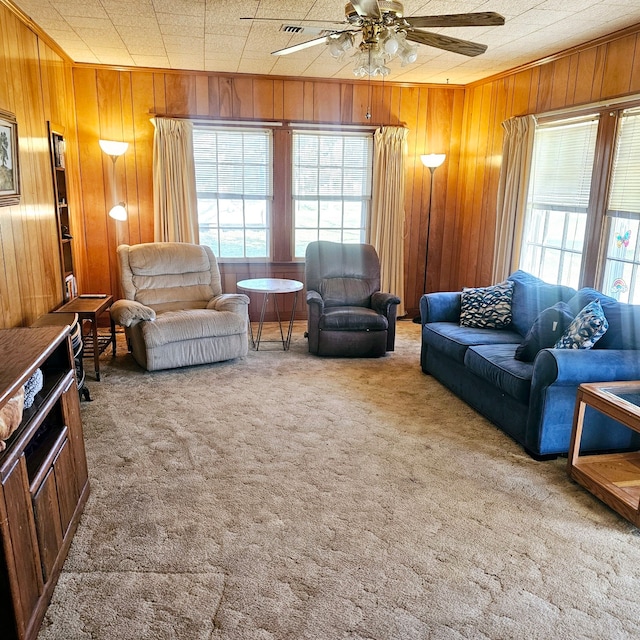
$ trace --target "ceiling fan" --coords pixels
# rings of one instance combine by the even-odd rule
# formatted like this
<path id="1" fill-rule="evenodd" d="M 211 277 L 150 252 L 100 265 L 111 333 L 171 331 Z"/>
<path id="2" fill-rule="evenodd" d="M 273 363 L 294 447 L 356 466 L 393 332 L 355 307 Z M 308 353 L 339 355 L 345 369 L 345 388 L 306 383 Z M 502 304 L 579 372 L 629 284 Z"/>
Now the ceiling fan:
<path id="1" fill-rule="evenodd" d="M 320 44 L 328 44 L 331 55 L 339 59 L 353 46 L 356 34 L 361 32 L 362 38 L 354 72 L 357 76 L 372 75 L 387 75 L 390 70 L 385 63 L 396 56 L 400 58 L 403 65 L 415 62 L 417 58 L 417 47 L 410 43 L 417 43 L 472 57 L 485 53 L 486 45 L 421 30 L 422 27 L 496 26 L 505 24 L 505 18 L 496 12 L 487 12 L 405 17 L 403 3 L 393 0 L 352 0 L 345 5 L 345 20 L 340 22 L 307 20 L 299 20 L 295 22 L 324 22 L 347 25 L 345 29 L 325 29 L 320 37 L 272 52 L 272 55 L 287 55 Z M 241 18 L 259 20 L 281 20 L 274 18 Z"/>

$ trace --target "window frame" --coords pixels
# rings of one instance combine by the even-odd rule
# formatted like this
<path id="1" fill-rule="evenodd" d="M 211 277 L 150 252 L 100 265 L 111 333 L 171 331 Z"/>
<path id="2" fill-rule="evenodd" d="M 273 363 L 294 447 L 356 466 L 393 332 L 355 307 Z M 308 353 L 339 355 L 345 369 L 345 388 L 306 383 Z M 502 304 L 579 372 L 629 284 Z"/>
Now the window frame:
<path id="1" fill-rule="evenodd" d="M 373 131 L 352 128 L 344 129 L 313 127 L 293 127 L 291 129 L 291 208 L 292 212 L 291 229 L 291 255 L 293 261 L 304 261 L 304 256 L 296 256 L 296 232 L 306 227 L 297 227 L 295 218 L 296 208 L 296 203 L 306 200 L 318 202 L 318 225 L 307 229 L 317 231 L 320 239 L 324 228 L 320 223 L 321 202 L 342 202 L 342 225 L 335 230 L 339 230 L 342 239 L 346 230 L 357 228 L 344 226 L 344 202 L 365 202 L 364 213 L 364 226 L 357 227 L 361 232 L 360 242 L 368 242 L 370 237 L 373 188 L 374 139 Z M 318 188 L 318 194 L 306 195 L 296 195 L 294 185 L 296 173 L 294 150 L 296 134 L 302 136 L 307 135 L 320 137 L 325 136 L 337 136 L 357 138 L 361 139 L 368 138 L 368 164 L 366 168 L 369 173 L 365 191 L 368 191 L 368 195 L 360 196 L 349 196 L 342 193 L 336 196 L 323 196 Z M 323 164 L 311 165 L 319 171 Z M 344 171 L 345 165 L 343 160 L 341 167 Z"/>
<path id="2" fill-rule="evenodd" d="M 293 152 L 293 132 L 318 132 L 338 134 L 342 132 L 352 134 L 369 134 L 372 138 L 377 127 L 362 125 L 342 125 L 292 121 L 225 120 L 221 119 L 209 120 L 198 118 L 194 120 L 194 127 L 237 128 L 256 128 L 271 129 L 272 139 L 272 166 L 271 170 L 272 192 L 270 224 L 270 256 L 265 258 L 243 257 L 216 257 L 219 264 L 268 264 L 273 267 L 304 263 L 305 257 L 295 258 L 295 244 L 292 188 L 293 172 L 292 164 Z M 370 227 L 371 207 L 369 207 L 367 226 Z M 372 150 L 372 168 L 375 150 Z M 371 174 L 371 185 L 374 178 Z"/>
<path id="3" fill-rule="evenodd" d="M 595 152 L 583 250 L 578 287 L 592 287 L 598 290 L 602 289 L 605 272 L 605 265 L 609 232 L 607 211 L 612 168 L 619 123 L 623 111 L 640 107 L 640 96 L 636 95 L 620 100 L 581 106 L 582 107 L 537 115 L 538 126 L 591 114 L 600 116 L 596 139 Z M 523 225 L 523 241 L 526 219 Z"/>
<path id="4" fill-rule="evenodd" d="M 273 126 L 265 126 L 265 122 L 255 123 L 237 123 L 223 124 L 219 122 L 194 122 L 194 131 L 208 129 L 215 132 L 229 132 L 235 130 L 241 132 L 255 131 L 268 132 L 268 155 L 267 162 L 269 171 L 267 193 L 264 198 L 267 203 L 266 219 L 266 236 L 267 256 L 222 256 L 216 248 L 211 247 L 218 262 L 238 263 L 251 262 L 263 262 L 272 260 L 273 250 L 273 226 L 274 176 L 273 172 L 274 156 Z M 237 229 L 242 229 L 244 254 L 246 252 L 246 239 L 247 231 L 252 229 L 244 224 Z M 237 195 L 244 201 L 254 199 L 243 193 Z M 198 211 L 198 224 L 199 230 L 201 225 Z M 216 201 L 220 200 L 220 197 L 211 199 Z M 220 220 L 216 229 L 220 230 Z M 217 244 L 221 243 L 220 236 Z M 202 200 L 198 195 L 198 201 Z"/>

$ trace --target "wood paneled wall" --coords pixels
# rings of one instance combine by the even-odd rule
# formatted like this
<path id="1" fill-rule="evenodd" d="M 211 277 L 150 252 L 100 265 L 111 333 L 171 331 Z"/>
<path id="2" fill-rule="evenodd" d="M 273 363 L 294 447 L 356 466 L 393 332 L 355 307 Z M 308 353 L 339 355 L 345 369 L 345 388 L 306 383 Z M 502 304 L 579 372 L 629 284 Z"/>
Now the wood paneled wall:
<path id="1" fill-rule="evenodd" d="M 501 122 L 512 116 L 542 112 L 640 93 L 640 30 L 621 34 L 557 58 L 463 88 L 374 82 L 320 81 L 237 75 L 114 69 L 70 64 L 0 1 L 0 108 L 17 114 L 23 198 L 18 206 L 0 208 L 0 251 L 4 267 L 0 279 L 0 327 L 24 326 L 61 304 L 62 296 L 46 122 L 51 121 L 65 128 L 74 254 L 80 290 L 119 292 L 115 249 L 118 244 L 153 240 L 152 155 L 152 114 L 227 119 L 279 120 L 297 122 L 406 125 L 410 131 L 406 177 L 405 304 L 409 317 L 416 313 L 424 276 L 430 173 L 420 163 L 420 153 L 446 152 L 446 163 L 436 170 L 429 241 L 427 290 L 449 290 L 490 283 L 495 227 L 495 206 L 502 146 Z M 224 289 L 232 292 L 238 279 L 268 275 L 304 279 L 301 263 L 223 264 Z M 129 141 L 129 150 L 115 165 L 99 150 L 99 138 Z M 127 202 L 129 218 L 124 224 L 107 217 L 114 198 Z"/>
<path id="2" fill-rule="evenodd" d="M 491 283 L 496 214 L 496 202 L 502 150 L 502 122 L 510 117 L 528 114 L 537 114 L 640 93 L 640 27 L 637 32 L 624 34 L 557 58 L 547 63 L 511 73 L 490 81 L 466 86 L 457 211 L 447 212 L 456 216 L 452 261 L 453 267 L 446 288 L 457 289 L 463 286 L 483 286 Z"/>
<path id="3" fill-rule="evenodd" d="M 445 215 L 446 207 L 454 205 L 465 90 L 459 87 L 401 85 L 376 82 L 335 82 L 181 72 L 126 71 L 79 65 L 73 71 L 82 189 L 81 219 L 77 225 L 84 233 L 80 287 L 82 291 L 108 291 L 118 295 L 116 247 L 121 242 L 132 243 L 153 241 L 152 145 L 153 127 L 150 121 L 152 114 L 241 120 L 247 119 L 295 122 L 406 125 L 410 129 L 406 184 L 406 241 L 405 246 L 406 286 L 403 295 L 409 312 L 415 312 L 423 282 L 429 173 L 420 162 L 420 153 L 445 152 L 448 159 L 436 175 L 436 193 L 434 198 L 429 271 L 432 286 L 437 287 L 441 279 L 438 271 L 451 269 L 450 252 L 442 249 L 442 238 L 451 235 L 453 220 Z M 291 277 L 303 280 L 303 266 L 299 263 L 228 263 L 220 266 L 226 291 L 235 291 L 235 282 L 246 277 Z M 129 217 L 126 222 L 116 222 L 106 215 L 112 203 L 112 161 L 100 151 L 98 144 L 100 137 L 130 142 L 130 149 L 115 165 L 117 199 L 127 202 Z M 299 316 L 304 318 L 305 310 L 302 303 Z M 369 109 L 372 117 L 365 118 Z"/>
<path id="4" fill-rule="evenodd" d="M 70 97 L 71 75 L 70 66 L 42 41 L 4 4 L 0 3 L 0 109 L 14 113 L 17 117 L 19 141 L 18 146 L 22 196 L 19 205 L 0 208 L 0 251 L 3 267 L 0 276 L 0 328 L 29 325 L 40 315 L 48 312 L 61 304 L 63 299 L 47 127 L 47 120 L 53 121 L 72 131 L 74 127 L 73 103 Z"/>

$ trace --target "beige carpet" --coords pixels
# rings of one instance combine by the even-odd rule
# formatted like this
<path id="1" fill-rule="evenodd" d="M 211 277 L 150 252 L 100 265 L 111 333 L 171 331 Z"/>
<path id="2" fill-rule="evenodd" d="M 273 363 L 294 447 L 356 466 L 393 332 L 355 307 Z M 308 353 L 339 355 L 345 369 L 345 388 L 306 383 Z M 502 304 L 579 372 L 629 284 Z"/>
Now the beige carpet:
<path id="1" fill-rule="evenodd" d="M 302 325 L 296 327 L 291 351 L 250 352 L 245 360 L 165 372 L 143 373 L 123 350 L 115 360 L 103 354 L 101 383 L 88 379 L 94 401 L 82 404 L 92 492 L 38 640 L 208 639 L 358 640 L 490 638 L 640 638 L 640 537 L 636 529 L 566 477 L 564 460 L 542 463 L 531 460 L 522 449 L 419 369 L 419 325 L 401 322 L 396 353 L 379 360 L 320 359 L 307 354 Z"/>

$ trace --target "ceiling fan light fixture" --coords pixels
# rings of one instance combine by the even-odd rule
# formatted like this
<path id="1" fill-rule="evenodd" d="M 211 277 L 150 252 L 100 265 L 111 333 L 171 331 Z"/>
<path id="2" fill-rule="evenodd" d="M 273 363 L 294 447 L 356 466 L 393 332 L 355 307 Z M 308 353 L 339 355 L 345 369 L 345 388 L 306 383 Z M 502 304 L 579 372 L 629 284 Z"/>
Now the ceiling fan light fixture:
<path id="1" fill-rule="evenodd" d="M 418 49 L 416 45 L 410 45 L 405 43 L 405 47 L 400 51 L 399 56 L 401 60 L 401 66 L 404 67 L 408 65 L 416 62 L 418 57 Z"/>
<path id="2" fill-rule="evenodd" d="M 354 39 L 353 34 L 349 32 L 344 32 L 338 35 L 327 36 L 327 43 L 329 48 L 329 52 L 331 56 L 338 60 L 342 59 L 348 50 L 353 47 Z"/>
<path id="3" fill-rule="evenodd" d="M 357 77 L 372 76 L 379 76 L 386 77 L 390 72 L 390 68 L 385 65 L 388 56 L 380 48 L 378 44 L 367 45 L 361 44 L 360 51 L 357 55 L 356 62 L 354 69 L 354 74 Z"/>
<path id="4" fill-rule="evenodd" d="M 380 42 L 381 46 L 387 55 L 388 54 L 391 58 L 397 54 L 400 47 L 400 43 L 398 39 L 397 34 L 395 30 L 387 28 L 384 33 L 382 37 Z"/>

